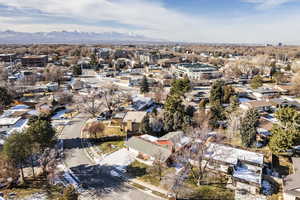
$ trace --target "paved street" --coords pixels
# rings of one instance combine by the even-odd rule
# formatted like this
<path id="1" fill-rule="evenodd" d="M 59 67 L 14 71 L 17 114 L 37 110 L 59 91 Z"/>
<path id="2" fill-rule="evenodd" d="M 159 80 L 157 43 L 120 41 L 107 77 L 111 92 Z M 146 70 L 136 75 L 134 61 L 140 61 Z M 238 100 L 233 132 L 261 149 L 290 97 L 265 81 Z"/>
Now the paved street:
<path id="1" fill-rule="evenodd" d="M 88 119 L 82 113 L 72 120 L 70 124 L 65 127 L 60 137 L 64 141 L 64 145 L 65 163 L 67 167 L 71 169 L 76 176 L 80 181 L 80 183 L 84 188 L 89 190 L 92 195 L 93 193 L 93 199 L 116 200 L 156 200 L 160 199 L 153 196 L 137 189 L 131 186 L 122 179 L 110 173 L 117 170 L 111 166 L 101 166 L 96 164 L 88 158 L 89 157 L 85 154 L 84 147 L 81 142 L 80 135 L 80 131 L 82 128 L 86 119 Z"/>

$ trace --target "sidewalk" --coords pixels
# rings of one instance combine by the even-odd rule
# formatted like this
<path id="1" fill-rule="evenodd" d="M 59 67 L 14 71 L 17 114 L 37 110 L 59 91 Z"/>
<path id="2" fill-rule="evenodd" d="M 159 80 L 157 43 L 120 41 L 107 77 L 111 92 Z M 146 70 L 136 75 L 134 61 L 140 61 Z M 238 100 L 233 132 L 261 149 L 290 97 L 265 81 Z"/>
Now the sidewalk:
<path id="1" fill-rule="evenodd" d="M 160 194 L 155 196 L 159 196 L 160 198 L 167 199 L 169 193 L 168 191 L 153 185 L 139 180 L 136 178 L 131 179 L 125 176 L 122 176 L 130 183 L 128 184 L 133 183 L 143 187 L 149 190 L 150 190 L 151 194 L 152 192 Z M 90 144 L 87 146 L 89 146 L 85 151 L 88 157 L 96 164 L 103 164 L 104 159 L 110 155 L 111 154 L 105 155 L 99 155 L 99 149 Z M 84 134 L 82 130 L 81 133 L 81 137 L 84 138 Z M 87 120 L 86 123 L 87 123 L 91 120 Z M 145 192 L 149 192 L 150 191 L 144 190 Z M 138 188 L 137 186 L 137 188 L 141 190 L 141 188 Z M 136 186 L 131 185 L 134 187 Z M 87 142 L 86 140 L 85 142 Z M 116 153 L 115 151 L 114 153 Z"/>
<path id="2" fill-rule="evenodd" d="M 128 181 L 135 183 L 149 189 L 153 191 L 155 191 L 162 194 L 166 196 L 169 196 L 167 195 L 171 192 L 168 192 L 168 191 L 161 188 L 155 186 L 151 184 L 147 183 L 143 181 L 137 180 L 139 179 L 133 178 L 135 179 L 128 179 Z"/>

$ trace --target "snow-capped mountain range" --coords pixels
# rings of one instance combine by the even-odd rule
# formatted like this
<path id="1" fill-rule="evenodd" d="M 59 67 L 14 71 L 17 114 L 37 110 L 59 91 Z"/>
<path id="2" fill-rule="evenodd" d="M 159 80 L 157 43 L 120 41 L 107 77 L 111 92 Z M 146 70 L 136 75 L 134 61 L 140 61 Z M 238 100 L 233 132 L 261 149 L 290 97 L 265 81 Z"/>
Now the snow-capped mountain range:
<path id="1" fill-rule="evenodd" d="M 67 31 L 40 32 L 31 33 L 27 32 L 19 32 L 8 30 L 4 31 L 0 31 L 0 44 L 41 44 L 39 43 L 47 44 L 51 43 L 56 44 L 81 44 L 86 43 L 90 44 L 101 43 L 141 43 L 162 42 L 166 42 L 165 40 L 150 38 L 146 37 L 142 35 L 138 35 L 130 33 L 108 32 L 99 33 L 91 32 Z"/>

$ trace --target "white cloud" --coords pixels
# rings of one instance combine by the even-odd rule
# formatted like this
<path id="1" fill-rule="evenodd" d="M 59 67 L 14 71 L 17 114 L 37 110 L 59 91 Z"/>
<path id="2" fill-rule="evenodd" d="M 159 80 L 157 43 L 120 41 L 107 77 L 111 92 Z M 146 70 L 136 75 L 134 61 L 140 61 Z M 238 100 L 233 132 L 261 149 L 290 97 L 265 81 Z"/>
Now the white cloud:
<path id="1" fill-rule="evenodd" d="M 298 0 L 242 0 L 242 1 L 250 3 L 257 4 L 257 8 L 260 9 L 268 9 L 280 6 L 280 5 L 285 4 L 291 2 L 300 1 Z"/>

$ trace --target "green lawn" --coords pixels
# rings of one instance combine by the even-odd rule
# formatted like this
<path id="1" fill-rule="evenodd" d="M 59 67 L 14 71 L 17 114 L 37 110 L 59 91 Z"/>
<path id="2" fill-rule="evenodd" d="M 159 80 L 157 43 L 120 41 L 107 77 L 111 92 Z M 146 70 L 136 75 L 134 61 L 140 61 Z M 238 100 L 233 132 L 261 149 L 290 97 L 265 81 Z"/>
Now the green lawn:
<path id="1" fill-rule="evenodd" d="M 104 154 L 112 153 L 126 146 L 124 146 L 124 141 L 114 141 L 112 142 L 107 142 L 101 143 L 98 147 L 102 152 Z"/>
<path id="2" fill-rule="evenodd" d="M 152 167 L 137 161 L 134 161 L 132 164 L 127 167 L 127 171 L 129 175 L 140 180 L 151 184 L 156 186 L 160 186 L 160 184 L 159 175 L 151 170 L 152 168 Z M 174 174 L 174 168 L 163 168 L 162 177 L 162 178 L 166 175 L 172 173 Z"/>
<path id="3" fill-rule="evenodd" d="M 153 185 L 158 186 L 160 185 L 159 177 L 158 177 L 151 173 L 149 173 L 149 171 L 151 167 L 140 162 L 136 161 L 135 160 L 132 164 L 127 167 L 127 171 L 129 175 L 138 179 L 145 182 L 149 183 Z"/>
<path id="4" fill-rule="evenodd" d="M 211 172 L 206 172 L 205 176 L 203 179 L 203 185 L 198 186 L 193 180 L 191 174 L 185 182 L 187 187 L 193 190 L 190 197 L 192 198 L 199 199 L 207 199 L 216 200 L 220 199 L 229 200 L 234 199 L 234 191 L 231 190 L 226 188 L 225 184 L 226 184 L 228 180 L 226 176 L 223 176 L 219 174 L 209 173 Z"/>
<path id="5" fill-rule="evenodd" d="M 204 186 L 200 186 L 196 189 L 195 189 L 193 194 L 191 194 L 191 197 L 197 199 L 202 199 L 219 200 L 219 199 L 226 200 L 233 200 L 234 198 L 234 192 L 230 190 L 225 188 L 219 187 L 212 185 L 202 185 Z"/>

